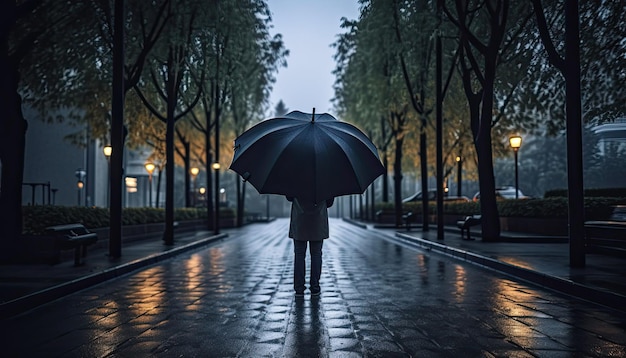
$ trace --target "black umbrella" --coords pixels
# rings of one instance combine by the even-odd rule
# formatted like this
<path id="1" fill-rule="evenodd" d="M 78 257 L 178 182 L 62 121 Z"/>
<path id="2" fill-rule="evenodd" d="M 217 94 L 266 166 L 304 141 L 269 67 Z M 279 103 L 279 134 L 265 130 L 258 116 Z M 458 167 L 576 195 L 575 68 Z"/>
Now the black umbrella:
<path id="1" fill-rule="evenodd" d="M 321 201 L 343 195 L 363 193 L 370 184 L 384 172 L 376 147 L 365 134 L 351 124 L 341 121 L 326 113 L 316 116 L 314 111 L 310 114 L 294 111 L 283 116 L 262 121 L 245 132 L 236 139 L 234 156 L 230 168 L 247 180 L 262 194 L 279 194 L 317 203 Z"/>

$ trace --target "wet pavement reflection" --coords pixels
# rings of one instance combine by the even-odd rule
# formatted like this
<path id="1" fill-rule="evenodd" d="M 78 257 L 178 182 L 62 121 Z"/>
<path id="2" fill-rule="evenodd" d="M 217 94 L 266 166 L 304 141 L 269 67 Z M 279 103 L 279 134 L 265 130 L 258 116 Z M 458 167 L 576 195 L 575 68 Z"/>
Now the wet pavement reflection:
<path id="1" fill-rule="evenodd" d="M 287 239 L 288 220 L 280 219 L 270 223 L 250 225 L 238 230 L 237 235 L 192 253 L 185 254 L 66 297 L 1 323 L 3 346 L 6 356 L 121 357 L 132 356 L 265 357 L 512 357 L 574 356 L 579 357 L 626 357 L 626 319 L 623 314 L 521 282 L 474 265 L 404 245 L 379 232 L 363 229 L 339 220 L 331 220 L 331 238 L 324 244 L 321 298 L 296 299 L 293 294 L 293 252 L 291 240 Z"/>

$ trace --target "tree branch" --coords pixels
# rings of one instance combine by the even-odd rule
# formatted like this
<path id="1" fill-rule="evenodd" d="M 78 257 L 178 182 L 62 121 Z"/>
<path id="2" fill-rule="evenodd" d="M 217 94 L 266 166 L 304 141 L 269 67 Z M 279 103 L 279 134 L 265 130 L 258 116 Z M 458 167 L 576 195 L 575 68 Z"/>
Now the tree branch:
<path id="1" fill-rule="evenodd" d="M 127 73 L 128 74 L 124 85 L 125 91 L 127 91 L 138 83 L 146 61 L 147 56 L 156 43 L 171 16 L 171 0 L 165 0 L 161 6 L 157 14 L 156 20 L 152 27 L 148 37 L 144 39 L 144 45 L 141 50 L 141 51 L 136 60 Z M 163 15 L 168 7 L 168 4 L 170 8 L 167 15 Z"/>
<path id="2" fill-rule="evenodd" d="M 559 55 L 550 36 L 541 0 L 531 0 L 536 17 L 539 31 L 544 47 L 548 55 L 549 61 L 558 69 L 563 73 L 565 70 L 565 62 L 564 58 Z"/>
<path id="3" fill-rule="evenodd" d="M 422 114 L 424 111 L 423 105 L 417 101 L 415 93 L 410 78 L 402 50 L 398 54 L 400 61 L 404 80 L 413 107 L 417 113 Z M 401 48 L 402 46 L 402 39 L 399 27 L 399 21 L 397 11 L 397 7 L 394 7 L 393 15 L 394 21 L 394 30 L 396 35 L 396 39 Z"/>
<path id="4" fill-rule="evenodd" d="M 134 86 L 135 91 L 143 103 L 149 110 L 153 115 L 154 115 L 160 120 L 165 123 L 167 122 L 167 118 L 165 117 L 154 107 L 152 105 L 143 94 L 139 87 L 138 86 Z"/>

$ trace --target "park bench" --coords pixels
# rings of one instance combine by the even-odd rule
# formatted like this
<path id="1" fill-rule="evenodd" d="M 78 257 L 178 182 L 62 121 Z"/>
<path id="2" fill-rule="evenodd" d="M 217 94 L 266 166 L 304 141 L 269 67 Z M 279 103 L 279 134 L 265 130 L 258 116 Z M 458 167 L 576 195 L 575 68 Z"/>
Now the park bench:
<path id="1" fill-rule="evenodd" d="M 461 232 L 461 239 L 466 240 L 473 240 L 471 237 L 470 232 L 470 228 L 474 226 L 477 226 L 481 224 L 481 215 L 473 215 L 471 216 L 467 216 L 462 220 L 457 221 L 457 227 L 460 228 Z M 465 238 L 465 232 L 467 232 L 467 238 Z"/>
<path id="2" fill-rule="evenodd" d="M 45 230 L 47 235 L 51 237 L 54 241 L 54 246 L 57 251 L 68 250 L 74 250 L 74 265 L 78 266 L 82 265 L 82 261 L 86 256 L 86 252 L 87 246 L 91 245 L 97 242 L 97 234 L 91 232 L 81 224 L 67 224 L 48 227 Z"/>
<path id="3" fill-rule="evenodd" d="M 395 224 L 396 217 L 394 211 L 386 210 L 378 210 L 375 214 L 376 222 L 383 224 L 387 223 L 388 224 Z M 415 217 L 412 211 L 406 211 L 402 214 L 401 218 L 408 232 L 410 229 L 410 224 L 415 218 Z"/>
<path id="4" fill-rule="evenodd" d="M 612 214 L 608 220 L 603 220 L 587 221 L 584 223 L 585 235 L 585 250 L 589 253 L 614 254 L 621 256 L 626 256 L 626 205 L 617 205 L 613 207 Z"/>

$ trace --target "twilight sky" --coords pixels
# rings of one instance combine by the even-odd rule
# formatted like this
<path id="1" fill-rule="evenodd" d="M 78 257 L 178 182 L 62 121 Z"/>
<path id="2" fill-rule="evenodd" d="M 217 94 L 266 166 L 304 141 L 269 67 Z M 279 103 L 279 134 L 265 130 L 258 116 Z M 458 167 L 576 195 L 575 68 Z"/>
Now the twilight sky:
<path id="1" fill-rule="evenodd" d="M 281 33 L 286 48 L 290 50 L 290 54 L 287 58 L 288 67 L 280 69 L 276 76 L 277 80 L 270 98 L 271 117 L 277 103 L 282 99 L 289 110 L 298 110 L 309 114 L 314 107 L 317 113 L 329 113 L 333 115 L 331 100 L 334 95 L 333 86 L 335 78 L 332 72 L 336 66 L 333 57 L 336 50 L 330 46 L 337 40 L 337 34 L 344 32 L 340 27 L 341 18 L 356 19 L 359 14 L 358 0 L 268 0 L 268 5 L 272 15 L 272 34 Z"/>

